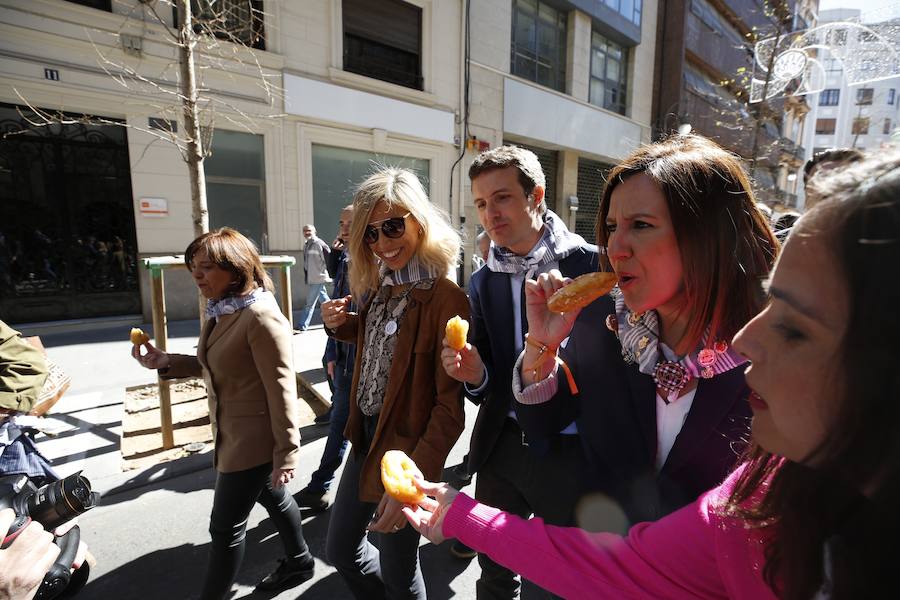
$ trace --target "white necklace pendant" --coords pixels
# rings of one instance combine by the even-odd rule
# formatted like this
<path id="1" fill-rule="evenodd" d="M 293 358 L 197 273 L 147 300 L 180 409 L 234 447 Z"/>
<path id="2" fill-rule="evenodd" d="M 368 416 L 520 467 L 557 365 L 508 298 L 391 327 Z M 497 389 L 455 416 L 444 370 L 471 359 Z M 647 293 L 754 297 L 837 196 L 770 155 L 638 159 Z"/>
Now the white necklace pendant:
<path id="1" fill-rule="evenodd" d="M 389 336 L 393 335 L 397 331 L 398 327 L 396 320 L 392 319 L 385 324 L 384 328 L 385 334 Z"/>

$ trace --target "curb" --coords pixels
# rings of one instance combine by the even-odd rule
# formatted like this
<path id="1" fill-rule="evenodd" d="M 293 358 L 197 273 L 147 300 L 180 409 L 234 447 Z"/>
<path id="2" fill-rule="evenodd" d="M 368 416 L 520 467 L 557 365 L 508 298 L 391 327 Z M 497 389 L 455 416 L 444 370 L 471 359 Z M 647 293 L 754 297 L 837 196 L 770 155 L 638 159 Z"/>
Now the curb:
<path id="1" fill-rule="evenodd" d="M 201 453 L 191 455 L 154 465 L 139 471 L 124 472 L 106 477 L 98 481 L 93 487 L 94 491 L 100 492 L 102 497 L 109 497 L 147 486 L 155 485 L 161 482 L 183 475 L 213 467 L 212 444 L 209 449 Z"/>

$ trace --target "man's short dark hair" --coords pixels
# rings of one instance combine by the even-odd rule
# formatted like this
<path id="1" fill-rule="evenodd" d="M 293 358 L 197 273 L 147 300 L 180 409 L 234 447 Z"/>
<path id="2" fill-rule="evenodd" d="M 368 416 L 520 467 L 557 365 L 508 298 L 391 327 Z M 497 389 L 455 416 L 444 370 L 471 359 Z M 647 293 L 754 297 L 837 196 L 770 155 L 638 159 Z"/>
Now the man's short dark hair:
<path id="1" fill-rule="evenodd" d="M 864 156 L 863 152 L 855 148 L 831 148 L 814 154 L 804 165 L 804 185 L 809 181 L 817 167 L 824 162 L 833 162 L 849 164 L 862 160 Z"/>
<path id="2" fill-rule="evenodd" d="M 468 173 L 470 182 L 485 172 L 511 167 L 515 167 L 519 174 L 518 179 L 525 193 L 526 197 L 531 195 L 536 187 L 539 186 L 546 191 L 546 182 L 544 173 L 537 156 L 529 150 L 515 145 L 505 145 L 487 151 L 480 154 L 471 165 Z M 541 202 L 540 209 L 542 213 L 546 210 L 546 197 Z"/>

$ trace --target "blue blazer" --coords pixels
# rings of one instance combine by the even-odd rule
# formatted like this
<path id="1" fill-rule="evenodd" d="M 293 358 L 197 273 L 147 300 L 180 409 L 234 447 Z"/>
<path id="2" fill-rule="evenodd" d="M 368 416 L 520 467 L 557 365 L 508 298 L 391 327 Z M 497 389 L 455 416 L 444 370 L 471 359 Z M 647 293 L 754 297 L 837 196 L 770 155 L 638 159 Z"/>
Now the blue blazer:
<path id="1" fill-rule="evenodd" d="M 656 471 L 657 437 L 655 384 L 651 377 L 638 371 L 637 365 L 623 362 L 619 340 L 605 325 L 606 316 L 615 312 L 614 301 L 606 295 L 582 310 L 561 356 L 571 368 L 580 392 L 577 396 L 571 393 L 565 378 L 561 378 L 558 393 L 547 403 L 536 405 L 515 404 L 520 425 L 530 438 L 546 439 L 575 419 L 591 470 L 586 476 L 588 489 L 608 494 L 619 501 L 632 522 L 654 520 L 693 501 L 702 493 L 720 484 L 733 468 L 748 439 L 752 413 L 747 402 L 749 391 L 744 379 L 744 369 L 740 367 L 710 379 L 701 379 L 687 418 L 661 470 Z"/>
<path id="2" fill-rule="evenodd" d="M 471 438 L 468 465 L 469 473 L 475 473 L 484 464 L 495 444 L 507 415 L 516 403 L 511 392 L 512 370 L 518 355 L 514 343 L 514 317 L 512 309 L 512 294 L 509 274 L 494 272 L 485 267 L 472 274 L 469 286 L 469 296 L 471 308 L 470 341 L 477 348 L 487 370 L 489 380 L 487 389 L 477 395 L 467 394 L 468 398 L 480 406 Z M 573 278 L 598 269 L 598 251 L 595 245 L 586 244 L 578 250 L 559 261 L 560 272 L 565 276 Z M 527 323 L 521 323 L 523 334 L 527 331 Z"/>

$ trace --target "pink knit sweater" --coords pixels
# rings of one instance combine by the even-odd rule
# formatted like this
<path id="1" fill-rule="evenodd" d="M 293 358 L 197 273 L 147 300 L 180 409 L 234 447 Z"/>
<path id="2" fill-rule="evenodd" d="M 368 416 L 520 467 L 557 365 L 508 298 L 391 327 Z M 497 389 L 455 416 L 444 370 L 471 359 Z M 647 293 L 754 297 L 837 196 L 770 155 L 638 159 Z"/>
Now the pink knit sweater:
<path id="1" fill-rule="evenodd" d="M 454 537 L 544 588 L 565 598 L 690 599 L 772 599 L 776 597 L 762 578 L 764 532 L 758 529 L 748 529 L 741 520 L 718 514 L 717 509 L 729 495 L 736 477 L 733 473 L 725 483 L 701 496 L 696 502 L 656 522 L 637 524 L 625 538 L 611 534 L 591 534 L 578 529 L 549 526 L 537 518 L 527 520 L 478 503 L 462 493 L 457 496 L 445 517 L 442 530 L 446 537 Z"/>

